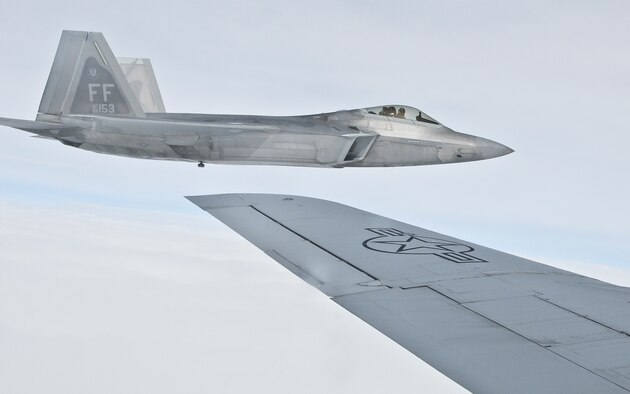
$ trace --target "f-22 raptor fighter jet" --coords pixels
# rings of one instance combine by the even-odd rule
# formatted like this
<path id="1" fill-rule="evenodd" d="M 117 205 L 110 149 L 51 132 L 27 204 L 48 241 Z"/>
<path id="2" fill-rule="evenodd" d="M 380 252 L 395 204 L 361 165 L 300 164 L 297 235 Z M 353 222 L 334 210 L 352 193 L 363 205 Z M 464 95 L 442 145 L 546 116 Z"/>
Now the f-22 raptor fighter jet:
<path id="1" fill-rule="evenodd" d="M 0 124 L 34 133 L 42 137 L 55 139 L 67 145 L 100 153 L 147 159 L 178 160 L 196 162 L 201 168 L 206 163 L 249 164 L 324 167 L 378 167 L 424 165 L 479 160 L 501 156 L 513 152 L 510 148 L 490 140 L 453 131 L 417 109 L 407 106 L 393 105 L 300 116 L 211 115 L 166 112 L 149 59 L 124 59 L 116 58 L 101 33 L 72 31 L 63 31 L 61 38 L 35 121 L 0 118 Z"/>

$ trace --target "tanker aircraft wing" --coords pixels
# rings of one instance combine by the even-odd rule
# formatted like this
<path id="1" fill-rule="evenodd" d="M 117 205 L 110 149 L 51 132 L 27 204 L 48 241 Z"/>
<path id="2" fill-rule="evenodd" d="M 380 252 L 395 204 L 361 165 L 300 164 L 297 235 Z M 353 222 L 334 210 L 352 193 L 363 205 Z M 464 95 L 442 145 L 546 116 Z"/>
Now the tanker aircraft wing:
<path id="1" fill-rule="evenodd" d="M 194 203 L 226 224 L 296 275 L 327 295 L 335 302 L 363 320 L 470 391 L 478 393 L 629 393 L 630 387 L 630 290 L 514 256 L 333 202 L 297 196 L 252 194 L 230 194 L 188 197 Z"/>

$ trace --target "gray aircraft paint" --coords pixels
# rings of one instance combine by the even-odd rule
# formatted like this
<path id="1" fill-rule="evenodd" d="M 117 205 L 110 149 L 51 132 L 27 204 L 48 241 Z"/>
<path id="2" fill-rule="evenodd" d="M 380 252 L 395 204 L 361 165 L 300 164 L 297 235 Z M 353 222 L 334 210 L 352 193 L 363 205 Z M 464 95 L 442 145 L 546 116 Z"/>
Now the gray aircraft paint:
<path id="1" fill-rule="evenodd" d="M 330 201 L 298 196 L 266 194 L 225 194 L 187 197 L 192 202 L 224 223 L 301 279 L 325 294 L 332 300 L 472 392 L 480 393 L 628 393 L 630 389 L 630 289 L 606 283 L 364 211 Z"/>
<path id="2" fill-rule="evenodd" d="M 472 161 L 497 157 L 513 152 L 510 148 L 490 140 L 453 131 L 415 108 L 401 105 L 390 105 L 312 115 L 279 117 L 246 115 L 207 115 L 166 113 L 149 59 L 118 61 L 100 33 L 64 31 L 42 99 L 36 121 L 0 118 L 0 124 L 32 132 L 44 137 L 56 139 L 67 145 L 95 152 L 137 158 L 188 161 L 204 163 L 254 164 L 323 167 L 381 167 L 423 165 Z"/>

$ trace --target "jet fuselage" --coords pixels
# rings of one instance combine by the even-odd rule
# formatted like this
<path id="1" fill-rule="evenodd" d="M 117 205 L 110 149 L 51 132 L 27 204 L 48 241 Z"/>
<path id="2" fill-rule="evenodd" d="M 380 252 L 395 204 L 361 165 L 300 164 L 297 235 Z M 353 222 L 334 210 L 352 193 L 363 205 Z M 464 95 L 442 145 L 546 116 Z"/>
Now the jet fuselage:
<path id="1" fill-rule="evenodd" d="M 316 115 L 276 117 L 272 116 L 181 114 L 169 113 L 147 113 L 145 118 L 108 116 L 69 115 L 53 119 L 38 115 L 38 121 L 61 120 L 64 128 L 39 133 L 59 140 L 65 144 L 94 152 L 146 159 L 178 160 L 209 163 L 287 165 L 297 166 L 338 167 L 356 166 L 369 167 L 405 166 L 450 163 L 486 159 L 510 153 L 511 149 L 490 140 L 456 132 L 440 124 L 421 122 L 369 113 L 365 110 L 350 110 Z"/>
<path id="2" fill-rule="evenodd" d="M 402 105 L 393 105 L 300 116 L 209 115 L 166 113 L 150 59 L 130 58 L 116 58 L 101 33 L 63 31 L 35 121 L 0 118 L 0 124 L 32 132 L 42 136 L 56 139 L 67 145 L 95 152 L 136 158 L 193 161 L 202 166 L 207 163 L 251 164 L 326 167 L 378 167 L 438 164 L 486 159 L 510 153 L 511 149 L 490 140 L 455 132 L 416 108 Z"/>

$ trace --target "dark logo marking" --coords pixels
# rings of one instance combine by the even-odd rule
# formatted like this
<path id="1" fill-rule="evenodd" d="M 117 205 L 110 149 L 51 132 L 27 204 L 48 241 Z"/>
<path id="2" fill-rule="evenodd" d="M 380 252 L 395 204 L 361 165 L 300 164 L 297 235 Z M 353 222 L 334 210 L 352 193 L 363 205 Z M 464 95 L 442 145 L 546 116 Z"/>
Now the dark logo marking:
<path id="1" fill-rule="evenodd" d="M 90 56 L 85 60 L 82 72 L 71 108 L 70 112 L 74 114 L 107 114 L 126 115 L 131 113 L 129 106 L 121 91 L 116 84 L 114 77 L 106 67 L 100 64 L 96 57 Z"/>
<path id="2" fill-rule="evenodd" d="M 394 254 L 417 255 L 433 255 L 457 263 L 470 263 L 487 262 L 470 254 L 475 249 L 467 245 L 452 241 L 430 237 L 419 236 L 412 233 L 407 233 L 394 228 L 365 228 L 378 236 L 363 241 L 363 246 L 368 249 L 380 252 Z"/>

